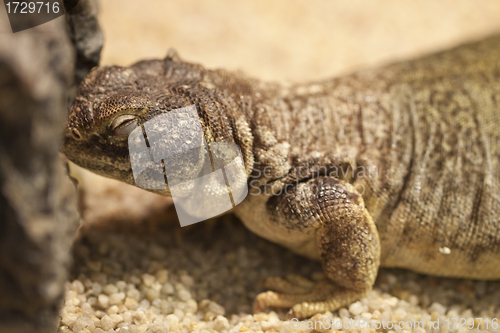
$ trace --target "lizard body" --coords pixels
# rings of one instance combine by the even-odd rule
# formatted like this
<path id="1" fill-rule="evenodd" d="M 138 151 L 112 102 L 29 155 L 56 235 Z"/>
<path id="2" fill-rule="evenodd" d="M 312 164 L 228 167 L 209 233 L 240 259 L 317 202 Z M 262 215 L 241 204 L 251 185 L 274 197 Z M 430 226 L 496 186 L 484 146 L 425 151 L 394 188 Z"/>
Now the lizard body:
<path id="1" fill-rule="evenodd" d="M 334 79 L 306 84 L 282 85 L 263 82 L 222 70 L 210 70 L 183 61 L 173 52 L 163 60 L 142 61 L 128 68 L 113 66 L 94 69 L 81 84 L 68 120 L 64 151 L 70 160 L 96 173 L 134 185 L 126 139 L 132 129 L 159 114 L 192 104 L 196 105 L 207 142 L 234 142 L 242 149 L 249 184 L 249 196 L 233 210 L 246 226 L 255 233 L 305 256 L 322 261 L 327 280 L 314 285 L 295 280 L 270 279 L 268 286 L 282 293 L 269 292 L 258 295 L 256 309 L 272 306 L 293 307 L 293 314 L 302 317 L 344 306 L 366 294 L 372 288 L 379 266 L 405 268 L 432 275 L 484 279 L 500 279 L 500 36 L 422 58 L 358 72 Z M 157 193 L 169 195 L 168 189 Z"/>

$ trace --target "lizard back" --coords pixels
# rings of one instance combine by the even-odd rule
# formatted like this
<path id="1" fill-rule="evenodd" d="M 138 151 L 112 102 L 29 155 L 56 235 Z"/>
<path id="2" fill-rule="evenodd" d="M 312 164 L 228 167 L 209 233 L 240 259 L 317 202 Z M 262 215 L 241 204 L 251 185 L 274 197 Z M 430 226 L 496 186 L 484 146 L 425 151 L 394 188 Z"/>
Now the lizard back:
<path id="1" fill-rule="evenodd" d="M 276 162 L 282 154 L 289 174 L 282 182 L 300 181 L 313 175 L 328 174 L 351 183 L 362 195 L 379 231 L 382 249 L 381 266 L 401 267 L 436 275 L 487 279 L 500 277 L 500 36 L 415 60 L 398 63 L 373 70 L 367 70 L 332 80 L 283 88 L 278 94 L 258 107 L 253 119 L 256 126 L 255 150 L 259 167 L 283 168 L 283 163 Z M 275 139 L 271 145 L 265 143 L 269 134 Z M 302 168 L 308 171 L 301 174 L 289 171 Z M 277 241 L 288 247 L 287 239 Z M 271 152 L 274 160 L 264 153 Z"/>

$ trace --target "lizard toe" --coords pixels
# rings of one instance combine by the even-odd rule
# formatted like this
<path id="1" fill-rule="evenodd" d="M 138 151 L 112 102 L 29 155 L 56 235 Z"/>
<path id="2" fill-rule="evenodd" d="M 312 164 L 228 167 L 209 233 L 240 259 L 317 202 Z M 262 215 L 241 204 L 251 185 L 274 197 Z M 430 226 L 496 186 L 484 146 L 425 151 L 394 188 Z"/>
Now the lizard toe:
<path id="1" fill-rule="evenodd" d="M 326 279 L 320 281 L 314 282 L 305 279 L 300 281 L 307 285 L 308 288 L 296 285 L 287 280 L 279 278 L 273 278 L 268 280 L 278 289 L 283 290 L 293 286 L 294 288 L 298 287 L 298 289 L 293 289 L 294 293 L 269 291 L 259 294 L 254 301 L 254 314 L 272 307 L 281 308 L 291 308 L 287 315 L 287 319 L 296 318 L 300 319 L 310 317 L 318 313 L 322 313 L 328 311 L 334 311 L 359 299 L 366 294 L 363 292 L 344 288 L 336 285 Z M 297 290 L 303 291 L 307 288 L 307 292 L 297 292 Z"/>
<path id="2" fill-rule="evenodd" d="M 309 292 L 314 286 L 313 282 L 301 277 L 297 276 L 288 276 L 286 280 L 280 277 L 269 277 L 264 280 L 264 284 L 265 288 L 278 292 L 288 294 L 304 294 Z"/>

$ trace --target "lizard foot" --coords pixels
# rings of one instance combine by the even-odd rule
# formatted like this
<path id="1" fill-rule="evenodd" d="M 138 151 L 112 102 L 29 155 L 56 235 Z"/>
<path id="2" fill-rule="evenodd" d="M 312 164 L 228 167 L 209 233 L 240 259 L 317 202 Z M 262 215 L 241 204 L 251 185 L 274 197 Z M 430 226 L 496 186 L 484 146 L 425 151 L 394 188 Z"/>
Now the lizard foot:
<path id="1" fill-rule="evenodd" d="M 266 279 L 264 284 L 268 288 L 275 290 L 262 293 L 257 296 L 254 302 L 254 314 L 270 307 L 287 307 L 291 308 L 287 316 L 289 318 L 304 318 L 312 316 L 317 313 L 328 311 L 333 311 L 343 306 L 347 305 L 361 297 L 360 293 L 353 290 L 348 290 L 331 283 L 327 278 L 314 282 L 299 276 L 292 275 L 285 279 L 274 277 Z"/>
<path id="2" fill-rule="evenodd" d="M 371 216 L 364 205 L 363 199 L 351 184 L 329 177 L 317 177 L 291 187 L 291 190 L 271 198 L 266 205 L 273 207 L 272 211 L 278 211 L 282 219 L 280 223 L 295 222 L 290 225 L 290 229 L 296 228 L 296 223 L 311 223 L 310 219 L 315 219 L 315 235 L 324 274 L 323 278 L 313 281 L 294 276 L 285 279 L 271 278 L 266 281 L 266 285 L 272 290 L 258 295 L 254 303 L 254 310 L 257 312 L 268 307 L 280 307 L 291 308 L 288 317 L 304 318 L 327 311 L 333 311 L 348 305 L 364 296 L 372 289 L 377 273 L 380 260 L 380 243 L 378 232 Z"/>

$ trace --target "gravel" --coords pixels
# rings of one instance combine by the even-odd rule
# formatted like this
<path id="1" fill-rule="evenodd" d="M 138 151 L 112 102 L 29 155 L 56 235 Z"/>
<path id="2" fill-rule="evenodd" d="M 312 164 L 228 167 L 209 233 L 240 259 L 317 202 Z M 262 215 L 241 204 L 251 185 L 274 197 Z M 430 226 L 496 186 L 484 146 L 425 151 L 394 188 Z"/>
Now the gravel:
<path id="1" fill-rule="evenodd" d="M 351 322 L 364 318 L 374 323 L 386 323 L 385 329 L 356 328 L 342 330 L 348 332 L 468 332 L 467 324 L 453 330 L 454 318 L 463 319 L 474 327 L 474 332 L 495 332 L 494 318 L 500 318 L 500 282 L 475 281 L 429 277 L 402 270 L 381 269 L 374 290 L 361 300 L 337 311 L 317 315 L 302 324 L 285 320 L 285 311 L 276 309 L 268 313 L 252 314 L 251 305 L 255 296 L 262 291 L 261 282 L 265 277 L 299 274 L 315 280 L 321 277 L 321 265 L 294 255 L 287 250 L 259 238 L 248 231 L 230 215 L 216 221 L 208 221 L 180 229 L 176 223 L 163 223 L 147 221 L 140 225 L 120 222 L 84 226 L 80 231 L 80 236 L 73 247 L 75 261 L 72 279 L 66 283 L 65 301 L 61 310 L 59 332 L 102 333 L 226 332 L 236 333 L 269 332 L 335 332 L 324 327 L 306 328 L 316 322 L 332 322 L 345 327 Z M 400 321 L 409 322 L 422 321 L 425 328 L 401 329 L 395 325 Z M 439 329 L 431 330 L 429 325 L 439 319 Z M 388 322 L 396 323 L 392 329 L 387 326 Z M 448 318 L 450 329 L 446 328 Z"/>

